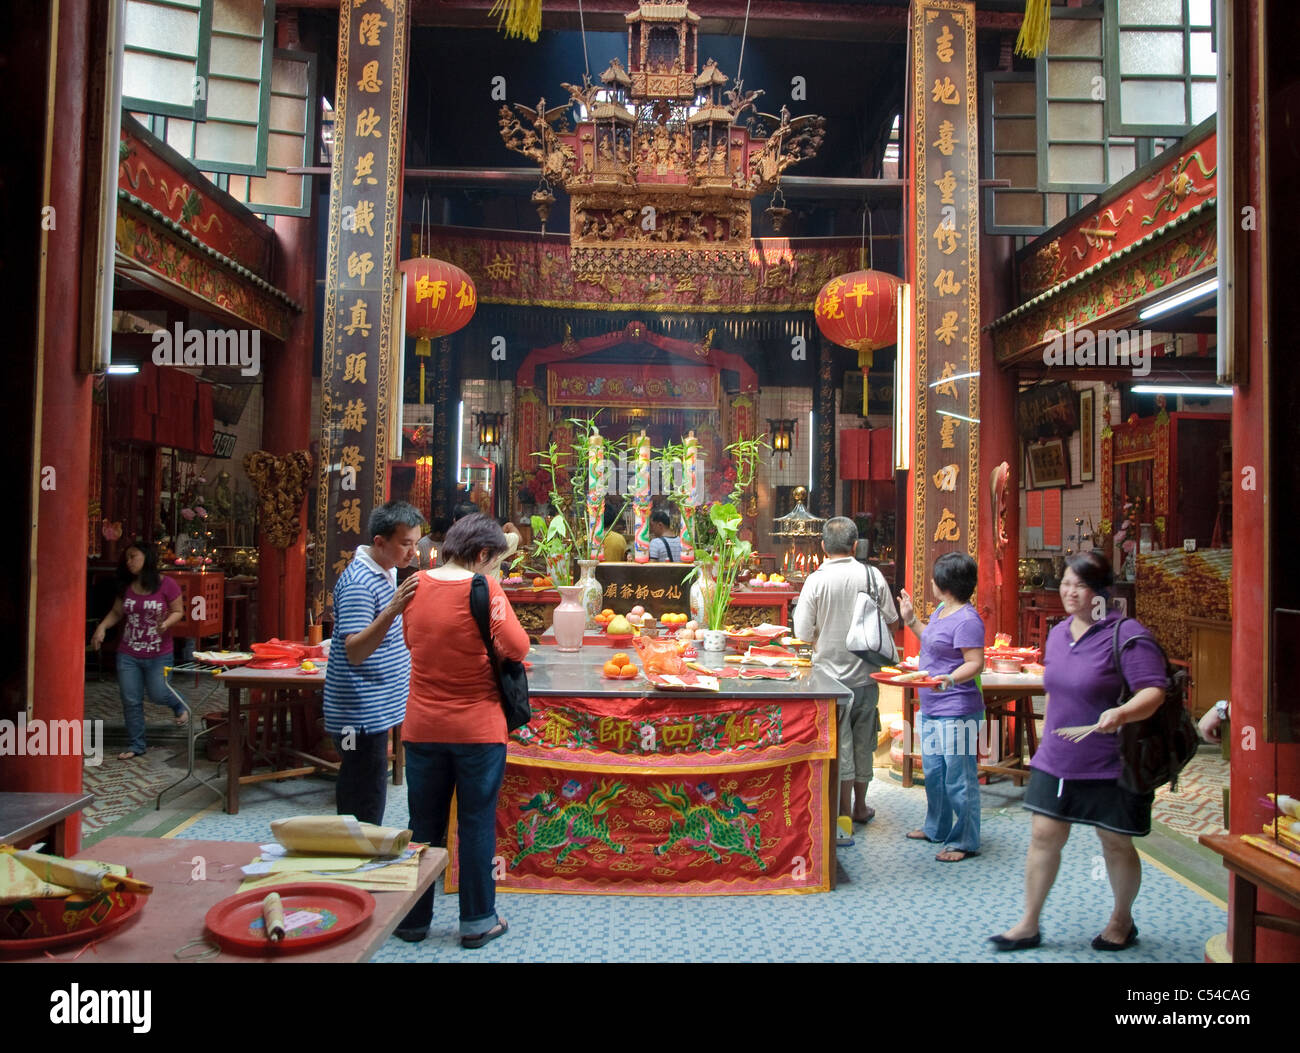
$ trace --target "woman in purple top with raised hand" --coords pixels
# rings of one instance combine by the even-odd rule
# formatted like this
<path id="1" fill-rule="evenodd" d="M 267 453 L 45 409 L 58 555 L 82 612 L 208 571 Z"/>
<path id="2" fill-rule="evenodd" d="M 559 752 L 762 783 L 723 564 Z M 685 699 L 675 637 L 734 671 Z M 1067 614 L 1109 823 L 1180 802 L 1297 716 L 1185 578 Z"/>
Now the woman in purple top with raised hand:
<path id="1" fill-rule="evenodd" d="M 173 645 L 170 629 L 184 620 L 180 587 L 173 580 L 159 574 L 154 548 L 137 541 L 123 551 L 118 570 L 120 594 L 112 609 L 97 626 L 90 645 L 97 650 L 102 646 L 108 629 L 119 622 L 125 622 L 116 653 L 116 668 L 128 740 L 128 749 L 119 754 L 119 759 L 130 759 L 144 754 L 146 749 L 143 695 L 147 692 L 151 702 L 172 708 L 177 726 L 188 722 L 188 712 L 175 695 L 168 690 L 163 668 L 172 663 Z"/>
<path id="2" fill-rule="evenodd" d="M 1166 679 L 1164 657 L 1148 632 L 1136 621 L 1107 610 L 1107 591 L 1113 580 L 1110 562 L 1097 551 L 1071 556 L 1059 589 L 1068 618 L 1049 632 L 1044 659 L 1044 684 L 1048 699 L 1045 724 L 1023 805 L 1034 814 L 1026 863 L 1024 916 L 1014 927 L 989 939 L 1001 950 L 1015 951 L 1040 945 L 1039 915 L 1059 868 L 1061 853 L 1074 822 L 1096 827 L 1115 903 L 1108 924 L 1091 942 L 1095 950 L 1118 951 L 1133 946 L 1139 933 L 1130 913 L 1141 883 L 1140 861 L 1131 837 L 1149 834 L 1153 793 L 1134 794 L 1119 786 L 1122 763 L 1118 731 L 1123 724 L 1139 721 L 1154 713 L 1164 698 Z M 1115 668 L 1113 645 L 1118 624 L 1121 672 Z"/>
<path id="3" fill-rule="evenodd" d="M 918 668 L 941 680 L 937 689 L 920 689 L 921 737 L 927 807 L 924 826 L 905 836 L 943 845 L 935 859 L 952 863 L 978 854 L 980 846 L 980 799 L 978 783 L 978 727 L 984 713 L 983 695 L 974 681 L 984 666 L 985 632 L 983 622 L 969 602 L 977 583 L 977 564 L 967 555 L 954 552 L 939 556 L 933 567 L 932 593 L 942 604 L 926 624 L 917 619 L 910 595 L 901 591 L 898 607 L 901 618 L 922 640 Z"/>

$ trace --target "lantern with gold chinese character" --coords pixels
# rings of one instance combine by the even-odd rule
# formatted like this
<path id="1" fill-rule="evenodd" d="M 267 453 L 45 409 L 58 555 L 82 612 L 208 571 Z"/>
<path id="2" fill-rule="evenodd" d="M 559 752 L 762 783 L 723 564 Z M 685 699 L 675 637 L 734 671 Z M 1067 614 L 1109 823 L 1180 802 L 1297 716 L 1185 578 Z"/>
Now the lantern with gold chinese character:
<path id="1" fill-rule="evenodd" d="M 476 289 L 473 281 L 465 271 L 449 262 L 425 257 L 402 261 L 400 268 L 404 276 L 406 295 L 406 334 L 416 339 L 416 355 L 421 358 L 430 357 L 432 340 L 447 336 L 463 328 L 473 317 L 477 303 Z M 424 403 L 425 375 L 425 362 L 420 362 L 420 402 Z"/>
<path id="2" fill-rule="evenodd" d="M 834 343 L 857 351 L 859 365 L 863 372 L 863 414 L 867 409 L 867 374 L 871 367 L 875 350 L 896 343 L 897 311 L 899 278 L 874 270 L 860 270 L 833 278 L 817 294 L 814 311 L 818 326 L 823 335 Z"/>

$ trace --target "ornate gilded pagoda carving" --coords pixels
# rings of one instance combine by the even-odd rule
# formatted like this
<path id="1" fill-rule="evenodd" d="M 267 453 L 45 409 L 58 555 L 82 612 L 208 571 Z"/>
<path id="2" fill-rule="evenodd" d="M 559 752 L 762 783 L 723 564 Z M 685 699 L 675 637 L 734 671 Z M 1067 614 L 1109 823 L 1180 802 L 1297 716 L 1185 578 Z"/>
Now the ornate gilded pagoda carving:
<path id="1" fill-rule="evenodd" d="M 814 115 L 792 117 L 784 105 L 779 115 L 759 114 L 754 104 L 762 91 L 744 92 L 742 82 L 724 91 L 729 79 L 710 57 L 701 67 L 698 54 L 698 16 L 684 3 L 643 3 L 628 15 L 628 65 L 614 59 L 594 84 L 585 75 L 583 85 L 562 84 L 571 97 L 567 104 L 550 108 L 542 98 L 534 109 L 520 104 L 500 108 L 500 129 L 505 145 L 537 162 L 545 187 L 560 186 L 570 195 L 570 228 L 575 277 L 608 273 L 748 273 L 752 198 L 777 186 L 781 173 L 797 161 L 815 155 L 824 135 L 824 119 Z M 739 121 L 750 110 L 755 111 L 744 126 Z"/>

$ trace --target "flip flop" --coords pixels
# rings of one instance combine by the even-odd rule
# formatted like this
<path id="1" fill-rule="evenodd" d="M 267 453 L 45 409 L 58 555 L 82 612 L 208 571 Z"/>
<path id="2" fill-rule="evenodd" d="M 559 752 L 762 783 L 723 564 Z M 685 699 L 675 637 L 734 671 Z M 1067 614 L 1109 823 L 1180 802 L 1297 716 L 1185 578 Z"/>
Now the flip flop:
<path id="1" fill-rule="evenodd" d="M 924 841 L 931 843 L 939 843 L 936 841 L 929 838 L 920 830 L 915 830 L 904 834 L 906 838 L 911 840 Z"/>
<path id="2" fill-rule="evenodd" d="M 980 855 L 974 851 L 950 850 L 945 850 L 935 856 L 936 860 L 942 862 L 958 862 L 971 857 Z M 957 858 L 945 858 L 945 856 L 951 857 L 955 855 Z"/>
<path id="3" fill-rule="evenodd" d="M 183 727 L 189 724 L 190 718 L 189 712 L 184 710 L 178 715 L 174 715 L 174 726 Z"/>
<path id="4" fill-rule="evenodd" d="M 508 930 L 508 925 L 506 921 L 498 918 L 498 924 L 486 932 L 473 936 L 462 936 L 461 942 L 462 948 L 473 949 L 480 948 L 489 942 L 505 934 Z"/>
<path id="5" fill-rule="evenodd" d="M 144 756 L 144 752 L 126 751 L 118 754 L 118 760 L 130 760 Z"/>
<path id="6" fill-rule="evenodd" d="M 854 823 L 860 825 L 868 825 L 876 816 L 876 810 L 868 806 L 866 817 L 861 817 L 855 814 L 852 818 Z"/>

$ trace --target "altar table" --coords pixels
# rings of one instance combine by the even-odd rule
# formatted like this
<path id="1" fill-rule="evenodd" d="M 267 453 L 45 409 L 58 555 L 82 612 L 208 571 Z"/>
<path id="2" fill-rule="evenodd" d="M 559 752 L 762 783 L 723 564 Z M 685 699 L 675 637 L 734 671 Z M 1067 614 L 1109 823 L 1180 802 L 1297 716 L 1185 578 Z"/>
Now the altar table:
<path id="1" fill-rule="evenodd" d="M 821 892 L 834 888 L 838 792 L 836 704 L 852 693 L 825 674 L 807 668 L 790 682 L 723 680 L 720 692 L 673 693 L 657 690 L 642 679 L 623 684 L 600 676 L 609 648 L 585 647 L 575 654 L 534 647 L 529 678 L 534 720 L 511 736 L 497 816 L 496 886 L 503 891 L 639 895 L 702 895 Z M 453 816 L 447 889 L 456 889 L 458 877 Z M 721 655 L 704 655 L 700 661 L 722 666 Z"/>

